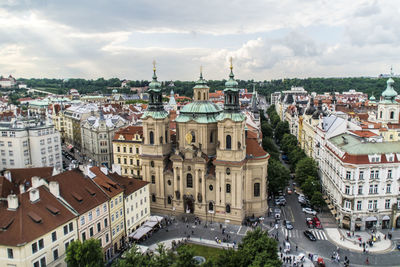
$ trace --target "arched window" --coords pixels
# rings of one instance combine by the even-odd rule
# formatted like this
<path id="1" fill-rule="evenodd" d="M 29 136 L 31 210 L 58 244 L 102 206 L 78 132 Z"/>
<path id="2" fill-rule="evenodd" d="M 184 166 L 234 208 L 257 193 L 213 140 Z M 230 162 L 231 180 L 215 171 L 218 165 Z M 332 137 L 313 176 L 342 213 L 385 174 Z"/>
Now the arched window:
<path id="1" fill-rule="evenodd" d="M 152 174 L 151 179 L 152 184 L 155 184 L 155 175 L 153 175 Z"/>
<path id="2" fill-rule="evenodd" d="M 168 130 L 165 130 L 165 142 L 168 143 Z"/>
<path id="3" fill-rule="evenodd" d="M 231 148 L 231 137 L 232 136 L 228 135 L 226 137 L 226 149 L 230 150 Z"/>
<path id="4" fill-rule="evenodd" d="M 201 95 L 199 91 L 198 93 L 198 99 L 196 100 L 200 100 Z"/>
<path id="5" fill-rule="evenodd" d="M 391 111 L 390 114 L 390 119 L 394 119 L 394 111 Z"/>
<path id="6" fill-rule="evenodd" d="M 160 136 L 160 144 L 163 144 L 163 138 L 164 137 Z"/>
<path id="7" fill-rule="evenodd" d="M 232 95 L 229 95 L 229 104 L 232 104 Z"/>
<path id="8" fill-rule="evenodd" d="M 230 213 L 231 212 L 231 208 L 229 204 L 227 204 L 226 207 L 226 213 Z"/>
<path id="9" fill-rule="evenodd" d="M 260 195 L 260 183 L 254 183 L 254 197 L 259 197 Z"/>
<path id="10" fill-rule="evenodd" d="M 149 134 L 149 138 L 151 146 L 152 145 L 154 144 L 154 135 L 153 131 L 150 131 Z"/>
<path id="11" fill-rule="evenodd" d="M 213 143 L 213 132 L 210 132 L 210 143 Z"/>
<path id="12" fill-rule="evenodd" d="M 171 204 L 172 202 L 172 197 L 170 196 L 168 196 L 167 200 L 168 204 Z"/>
<path id="13" fill-rule="evenodd" d="M 195 143 L 196 141 L 196 139 L 194 131 L 191 131 L 192 139 L 192 143 Z"/>
<path id="14" fill-rule="evenodd" d="M 212 202 L 209 202 L 209 206 L 208 209 L 209 211 L 213 211 L 214 210 L 214 206 Z"/>
<path id="15" fill-rule="evenodd" d="M 380 118 L 384 117 L 383 116 L 383 112 L 381 111 L 380 111 Z"/>
<path id="16" fill-rule="evenodd" d="M 187 184 L 187 188 L 192 188 L 193 186 L 193 178 L 191 174 L 189 172 L 187 175 L 187 182 L 186 180 Z"/>
<path id="17" fill-rule="evenodd" d="M 152 202 L 156 202 L 156 198 L 155 194 L 152 194 Z"/>
<path id="18" fill-rule="evenodd" d="M 206 93 L 204 91 L 203 96 L 203 100 L 206 100 Z"/>

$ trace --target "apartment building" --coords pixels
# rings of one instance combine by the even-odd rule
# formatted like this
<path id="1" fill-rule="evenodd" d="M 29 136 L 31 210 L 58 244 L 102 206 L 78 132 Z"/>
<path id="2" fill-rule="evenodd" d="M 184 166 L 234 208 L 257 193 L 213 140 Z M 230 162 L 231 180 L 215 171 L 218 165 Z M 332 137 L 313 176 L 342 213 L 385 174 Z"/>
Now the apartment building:
<path id="1" fill-rule="evenodd" d="M 92 160 L 92 164 L 96 166 L 104 166 L 111 167 L 113 162 L 113 156 L 112 154 L 113 150 L 112 143 L 115 132 L 119 130 L 121 127 L 126 126 L 128 122 L 124 119 L 118 115 L 106 114 L 105 116 L 101 111 L 99 116 L 90 116 L 82 122 L 81 128 L 82 138 L 81 145 L 82 143 L 82 150 L 83 155 Z"/>
<path id="2" fill-rule="evenodd" d="M 66 266 L 65 260 L 66 250 L 70 242 L 77 239 L 76 230 L 76 215 L 63 205 L 52 193 L 45 181 L 37 177 L 32 180 L 32 187 L 28 188 L 23 185 L 18 186 L 1 176 L 0 181 L 2 188 L 2 204 L 0 208 L 1 219 L 0 220 L 2 231 L 0 231 L 0 256 L 2 260 L 2 266 L 32 266 L 36 267 L 53 266 Z"/>
<path id="3" fill-rule="evenodd" d="M 149 183 L 144 181 L 139 180 L 125 177 L 119 175 L 115 173 L 110 173 L 110 177 L 118 184 L 124 189 L 124 198 L 125 220 L 125 226 L 126 236 L 128 236 L 136 230 L 145 222 L 150 218 L 150 192 Z"/>
<path id="4" fill-rule="evenodd" d="M 54 125 L 48 120 L 42 120 L 38 118 L 15 118 L 9 122 L 0 122 L 0 129 L 1 133 L 0 140 L 0 169 L 13 168 L 39 167 L 48 166 L 54 167 L 58 170 L 62 170 L 61 146 L 60 133 L 54 129 Z"/>
<path id="5" fill-rule="evenodd" d="M 143 138 L 143 126 L 127 126 L 129 127 L 122 128 L 115 133 L 113 140 L 113 153 L 114 163 L 120 166 L 121 171 L 121 175 L 130 177 L 131 178 L 142 178 L 141 173 L 141 163 L 140 156 L 142 148 L 141 145 Z"/>
<path id="6" fill-rule="evenodd" d="M 93 116 L 98 114 L 99 107 L 95 104 L 82 104 L 78 105 L 74 105 L 68 108 L 64 112 L 64 122 L 65 138 L 65 142 L 71 146 L 73 146 L 80 150 L 81 148 L 82 137 L 81 132 L 81 123 L 86 120 L 89 116 Z"/>
<path id="7" fill-rule="evenodd" d="M 78 170 L 70 170 L 49 178 L 50 182 L 50 188 L 55 188 L 51 191 L 55 192 L 57 198 L 62 198 L 78 213 L 77 222 L 77 231 L 78 237 L 83 243 L 86 239 L 93 238 L 99 240 L 103 249 L 104 259 L 106 262 L 110 259 L 112 254 L 111 241 L 111 235 L 109 213 L 108 203 L 109 199 L 107 195 L 89 178 L 84 176 L 82 172 Z"/>
<path id="8" fill-rule="evenodd" d="M 111 236 L 111 240 L 113 251 L 113 255 L 119 251 L 125 244 L 125 240 L 126 236 L 125 234 L 124 213 L 124 205 L 123 198 L 124 192 L 123 188 L 114 181 L 108 177 L 108 169 L 104 167 L 89 167 L 88 175 L 96 184 L 108 197 L 108 207 L 110 220 Z"/>

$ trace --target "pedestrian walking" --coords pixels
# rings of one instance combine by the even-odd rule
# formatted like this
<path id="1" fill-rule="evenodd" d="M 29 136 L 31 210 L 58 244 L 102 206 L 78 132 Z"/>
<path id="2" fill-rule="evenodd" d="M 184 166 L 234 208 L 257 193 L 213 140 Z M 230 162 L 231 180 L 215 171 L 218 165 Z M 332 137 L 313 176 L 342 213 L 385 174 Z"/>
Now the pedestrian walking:
<path id="1" fill-rule="evenodd" d="M 295 249 L 296 247 L 296 251 L 298 251 L 298 245 L 296 245 Z"/>
<path id="2" fill-rule="evenodd" d="M 365 263 L 367 265 L 369 265 L 369 258 L 367 256 Z"/>
<path id="3" fill-rule="evenodd" d="M 279 249 L 281 253 L 282 250 L 282 247 L 280 245 Z"/>

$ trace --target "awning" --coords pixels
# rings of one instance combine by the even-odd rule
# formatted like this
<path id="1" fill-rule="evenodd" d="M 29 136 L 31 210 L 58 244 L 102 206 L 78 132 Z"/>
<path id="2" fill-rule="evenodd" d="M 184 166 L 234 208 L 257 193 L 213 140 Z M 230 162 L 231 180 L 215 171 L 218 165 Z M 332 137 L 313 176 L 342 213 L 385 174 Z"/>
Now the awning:
<path id="1" fill-rule="evenodd" d="M 377 218 L 373 216 L 369 217 L 367 217 L 365 221 L 369 222 L 373 221 L 377 221 Z"/>
<path id="2" fill-rule="evenodd" d="M 324 195 L 323 198 L 324 200 L 328 200 L 328 196 Z"/>
<path id="3" fill-rule="evenodd" d="M 328 208 L 331 210 L 334 209 L 334 206 L 330 204 L 328 204 Z"/>
<path id="4" fill-rule="evenodd" d="M 384 215 L 386 216 L 383 216 L 382 220 L 390 220 L 390 217 L 388 215 Z"/>
<path id="5" fill-rule="evenodd" d="M 335 215 L 337 214 L 336 210 L 332 209 L 331 208 L 331 212 L 334 216 Z"/>
<path id="6" fill-rule="evenodd" d="M 67 148 L 69 150 L 71 150 L 73 147 L 73 145 L 68 145 Z"/>
<path id="7" fill-rule="evenodd" d="M 129 237 L 133 238 L 134 239 L 139 240 L 141 238 L 150 231 L 152 230 L 151 228 L 147 227 L 140 226 L 142 227 L 139 228 L 134 232 L 129 235 Z"/>
<path id="8" fill-rule="evenodd" d="M 143 227 L 147 227 L 154 228 L 154 226 L 155 226 L 159 223 L 155 221 L 148 221 L 141 226 Z"/>
<path id="9" fill-rule="evenodd" d="M 164 218 L 162 216 L 152 215 L 154 216 L 150 216 L 149 221 L 161 222 Z"/>
<path id="10" fill-rule="evenodd" d="M 350 220 L 346 219 L 342 219 L 342 224 L 345 225 L 350 225 Z"/>

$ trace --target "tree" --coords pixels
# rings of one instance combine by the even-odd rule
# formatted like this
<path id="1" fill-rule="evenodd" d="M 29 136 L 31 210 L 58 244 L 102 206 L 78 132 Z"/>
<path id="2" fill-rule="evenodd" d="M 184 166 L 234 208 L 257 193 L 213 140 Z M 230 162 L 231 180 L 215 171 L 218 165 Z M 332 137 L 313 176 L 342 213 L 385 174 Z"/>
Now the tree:
<path id="1" fill-rule="evenodd" d="M 319 183 L 316 179 L 316 178 L 312 176 L 308 176 L 306 180 L 301 184 L 301 188 L 303 191 L 304 195 L 308 197 L 310 200 L 312 196 L 313 196 L 314 192 L 318 191 L 320 187 Z"/>
<path id="2" fill-rule="evenodd" d="M 297 139 L 294 135 L 286 133 L 283 136 L 283 137 L 280 144 L 282 150 L 287 154 L 291 151 L 292 151 L 295 146 L 296 148 L 298 144 L 298 140 Z"/>
<path id="3" fill-rule="evenodd" d="M 271 192 L 275 194 L 278 193 L 279 190 L 283 190 L 286 185 L 290 179 L 290 175 L 289 171 L 286 167 L 282 165 L 280 161 L 275 159 L 271 158 L 268 163 L 268 187 Z"/>
<path id="4" fill-rule="evenodd" d="M 274 142 L 272 138 L 268 137 L 264 137 L 262 140 L 262 146 L 264 150 L 268 152 L 271 156 L 272 158 L 279 159 L 279 152 L 277 147 Z"/>
<path id="5" fill-rule="evenodd" d="M 261 129 L 262 131 L 263 137 L 273 137 L 273 130 L 271 126 L 267 121 L 263 121 L 261 125 Z"/>
<path id="6" fill-rule="evenodd" d="M 325 204 L 325 203 L 323 199 L 322 193 L 319 191 L 315 191 L 312 196 L 311 201 L 310 201 L 313 206 L 317 208 L 322 208 Z"/>
<path id="7" fill-rule="evenodd" d="M 280 143 L 284 135 L 285 134 L 290 134 L 289 125 L 287 121 L 279 121 L 275 129 L 275 137 L 278 143 Z"/>
<path id="8" fill-rule="evenodd" d="M 296 165 L 296 179 L 301 186 L 306 180 L 309 176 L 316 177 L 318 176 L 317 166 L 316 162 L 311 158 L 307 157 L 304 157 L 304 158 L 298 161 Z"/>
<path id="9" fill-rule="evenodd" d="M 195 256 L 192 248 L 188 246 L 180 246 L 177 251 L 177 256 L 172 266 L 175 267 L 192 267 L 196 266 L 196 263 L 194 259 L 192 258 Z"/>
<path id="10" fill-rule="evenodd" d="M 291 171 L 295 171 L 297 164 L 300 160 L 305 158 L 306 156 L 303 150 L 297 146 L 293 147 L 292 145 L 292 147 L 288 147 L 288 155 L 289 161 L 291 165 Z"/>
<path id="11" fill-rule="evenodd" d="M 69 267 L 89 267 L 94 266 L 94 267 L 98 266 L 99 267 L 104 266 L 103 259 L 103 254 L 101 245 L 99 240 L 95 239 L 88 239 L 83 242 L 83 244 L 80 240 L 76 240 L 70 243 L 67 249 L 66 256 L 66 261 Z"/>

